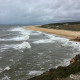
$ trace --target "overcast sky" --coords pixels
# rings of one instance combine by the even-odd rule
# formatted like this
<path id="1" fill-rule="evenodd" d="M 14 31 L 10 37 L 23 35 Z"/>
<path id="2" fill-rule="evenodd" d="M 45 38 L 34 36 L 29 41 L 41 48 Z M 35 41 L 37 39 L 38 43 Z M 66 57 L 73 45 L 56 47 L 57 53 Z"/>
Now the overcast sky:
<path id="1" fill-rule="evenodd" d="M 37 24 L 35 23 L 39 24 L 44 23 L 42 24 L 55 22 L 62 21 L 79 21 L 80 19 L 80 0 L 0 0 L 0 24 Z"/>

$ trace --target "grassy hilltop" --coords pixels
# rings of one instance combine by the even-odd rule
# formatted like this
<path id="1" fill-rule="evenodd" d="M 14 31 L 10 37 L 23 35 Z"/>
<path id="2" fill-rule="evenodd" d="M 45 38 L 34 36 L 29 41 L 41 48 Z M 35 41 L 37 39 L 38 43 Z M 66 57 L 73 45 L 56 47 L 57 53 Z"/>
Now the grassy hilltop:
<path id="1" fill-rule="evenodd" d="M 40 26 L 40 27 L 44 28 L 57 29 L 69 30 L 76 31 L 80 31 L 80 22 L 66 22 L 62 23 L 53 23 Z"/>

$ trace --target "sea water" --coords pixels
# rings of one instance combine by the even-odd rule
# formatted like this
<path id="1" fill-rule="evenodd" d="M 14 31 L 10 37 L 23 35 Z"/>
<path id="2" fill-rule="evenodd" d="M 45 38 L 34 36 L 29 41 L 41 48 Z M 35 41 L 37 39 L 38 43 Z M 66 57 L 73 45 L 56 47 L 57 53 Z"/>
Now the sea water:
<path id="1" fill-rule="evenodd" d="M 69 41 L 69 39 L 57 36 L 58 35 L 47 34 L 42 32 L 29 30 L 23 28 L 25 27 L 22 26 L 0 26 L 0 80 L 26 80 L 34 76 L 42 74 L 45 71 L 49 70 L 51 68 L 55 68 L 59 66 L 65 66 L 69 65 L 70 62 L 69 62 L 71 58 L 75 56 L 77 54 L 79 54 L 80 50 L 80 44 L 79 42 Z"/>

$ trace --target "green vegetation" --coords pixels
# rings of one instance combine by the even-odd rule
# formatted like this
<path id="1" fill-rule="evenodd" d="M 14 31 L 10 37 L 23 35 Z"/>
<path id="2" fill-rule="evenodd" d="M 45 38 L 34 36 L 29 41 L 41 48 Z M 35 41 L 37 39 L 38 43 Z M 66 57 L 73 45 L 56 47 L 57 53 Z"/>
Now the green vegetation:
<path id="1" fill-rule="evenodd" d="M 80 31 L 80 22 L 66 22 L 64 23 L 60 23 L 48 24 L 40 26 L 38 26 L 44 28 L 57 29 L 70 30 L 75 31 Z"/>

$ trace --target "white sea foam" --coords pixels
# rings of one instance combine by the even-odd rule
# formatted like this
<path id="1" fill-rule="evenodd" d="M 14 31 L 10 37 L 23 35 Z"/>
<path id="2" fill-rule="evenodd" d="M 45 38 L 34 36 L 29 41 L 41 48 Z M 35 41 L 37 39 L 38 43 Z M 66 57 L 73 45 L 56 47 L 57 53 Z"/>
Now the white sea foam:
<path id="1" fill-rule="evenodd" d="M 43 71 L 31 71 L 30 70 L 29 75 L 39 75 L 43 73 Z"/>
<path id="2" fill-rule="evenodd" d="M 61 45 L 65 47 L 68 46 L 72 47 L 72 49 L 78 49 L 76 50 L 80 51 L 80 42 L 70 41 L 68 40 L 70 39 L 60 37 L 50 34 L 48 34 L 44 33 L 44 35 L 49 39 L 44 39 L 33 41 L 34 44 L 45 43 L 52 43 L 56 42 L 56 41 L 61 43 Z"/>
<path id="3" fill-rule="evenodd" d="M 6 70 L 10 70 L 10 67 L 9 66 L 5 68 L 4 71 Z"/>
<path id="4" fill-rule="evenodd" d="M 20 49 L 31 48 L 30 44 L 29 43 L 24 41 L 24 42 L 17 47 Z"/>
<path id="5" fill-rule="evenodd" d="M 26 34 L 26 35 L 21 36 L 10 39 L 6 39 L 10 41 L 12 41 L 10 40 L 17 41 L 28 40 L 29 39 L 29 35 Z"/>
<path id="6" fill-rule="evenodd" d="M 0 68 L 0 74 L 2 72 L 2 68 Z"/>
<path id="7" fill-rule="evenodd" d="M 64 60 L 61 64 L 61 65 L 66 66 L 70 64 L 70 58 L 68 59 L 64 59 Z"/>
<path id="8" fill-rule="evenodd" d="M 16 48 L 19 44 L 13 44 L 7 45 L 9 44 L 5 44 L 3 45 L 2 45 L 0 49 L 4 51 L 5 50 L 12 48 Z"/>
<path id="9" fill-rule="evenodd" d="M 40 40 L 39 40 L 32 42 L 36 44 L 45 43 L 53 43 L 55 42 L 49 39 L 42 39 Z"/>
<path id="10" fill-rule="evenodd" d="M 57 37 L 53 35 L 48 35 L 47 33 L 48 38 L 52 40 L 54 40 L 60 42 L 62 46 L 67 47 L 71 47 L 73 51 L 74 50 L 77 49 L 75 50 L 80 51 L 80 42 L 70 41 L 69 39 L 65 38 Z M 77 54 L 79 54 L 79 52 L 75 53 L 74 52 L 71 56 L 71 58 L 64 59 L 64 61 L 63 61 L 58 65 L 56 66 L 66 66 L 70 64 L 70 59 L 76 55 Z"/>
<path id="11" fill-rule="evenodd" d="M 22 28 L 18 26 L 19 27 L 9 29 L 8 31 L 22 31 L 23 29 Z"/>
<path id="12" fill-rule="evenodd" d="M 43 32 L 35 31 L 37 32 L 30 34 L 33 35 L 41 35 L 42 33 Z"/>
<path id="13" fill-rule="evenodd" d="M 69 58 L 65 59 L 62 61 L 58 61 L 61 63 L 54 67 L 57 68 L 59 66 L 68 66 L 70 64 L 70 60 L 72 59 Z"/>
<path id="14" fill-rule="evenodd" d="M 8 76 L 4 75 L 4 77 L 0 80 L 10 80 L 10 78 Z"/>
<path id="15" fill-rule="evenodd" d="M 63 47 L 69 47 L 73 50 L 75 50 L 80 51 L 80 42 L 70 41 L 69 39 L 60 37 L 54 35 L 48 34 L 44 34 L 47 36 L 45 37 L 49 39 L 43 39 L 34 41 L 33 43 L 37 44 L 42 43 L 53 43 L 51 42 L 55 43 L 56 41 L 60 43 Z M 61 61 L 62 62 L 58 65 L 56 66 L 66 66 L 70 64 L 70 59 L 76 55 L 77 54 L 79 54 L 79 52 L 75 53 L 74 52 L 71 56 L 71 58 L 63 59 L 65 60 Z"/>
<path id="16" fill-rule="evenodd" d="M 4 39 L 0 38 L 0 41 L 7 41 Z"/>
<path id="17" fill-rule="evenodd" d="M 16 27 L 18 28 L 14 28 L 7 31 L 16 31 L 23 35 L 25 34 L 30 35 L 30 34 L 32 31 L 33 30 L 29 30 L 22 28 L 24 27 Z"/>
<path id="18" fill-rule="evenodd" d="M 19 36 L 9 39 L 1 39 L 0 37 L 0 41 L 17 41 L 28 40 L 29 39 L 29 35 L 25 35 L 23 36 Z"/>
<path id="19" fill-rule="evenodd" d="M 71 56 L 71 58 L 67 58 L 62 61 L 58 61 L 61 63 L 59 64 L 56 66 L 55 65 L 56 69 L 58 66 L 68 66 L 70 64 L 70 60 L 78 54 L 80 53 L 79 52 L 73 53 Z"/>
<path id="20" fill-rule="evenodd" d="M 31 30 L 27 30 L 23 28 L 19 27 L 17 28 L 11 29 L 8 31 L 16 31 L 20 33 L 21 34 L 19 34 L 16 36 L 12 38 L 12 37 L 8 39 L 0 38 L 0 41 L 20 41 L 29 39 L 29 36 L 32 31 Z"/>
<path id="21" fill-rule="evenodd" d="M 69 46 L 73 48 L 71 49 L 75 49 L 79 51 L 80 51 L 80 42 L 68 41 L 64 42 L 66 43 L 62 43 L 62 46 Z"/>
<path id="22" fill-rule="evenodd" d="M 67 41 L 69 41 L 69 39 L 60 37 L 55 35 L 49 34 L 45 34 L 47 38 L 48 38 L 55 41 L 57 40 L 62 42 Z"/>
<path id="23" fill-rule="evenodd" d="M 16 50 L 21 50 L 22 51 L 27 48 L 31 48 L 30 44 L 29 43 L 24 41 L 25 42 L 23 42 L 20 44 L 13 44 L 9 45 L 5 44 L 1 46 L 0 51 L 1 52 L 3 52 L 4 51 L 12 48 Z"/>
<path id="24" fill-rule="evenodd" d="M 11 59 L 9 61 L 13 62 L 15 60 Z"/>
<path id="25" fill-rule="evenodd" d="M 17 50 L 21 50 L 22 51 L 27 48 L 31 48 L 30 44 L 27 42 L 26 43 L 25 40 L 28 40 L 29 38 L 29 36 L 31 32 L 30 30 L 26 30 L 23 28 L 19 28 L 21 27 L 12 29 L 8 30 L 10 31 L 17 31 L 21 33 L 21 34 L 18 35 L 18 36 L 8 39 L 4 39 L 0 38 L 0 41 L 24 41 L 24 42 L 23 42 L 19 44 L 13 44 L 7 45 L 9 44 L 5 44 L 1 46 L 0 47 L 0 52 L 2 52 L 11 48 L 13 48 Z"/>
<path id="26" fill-rule="evenodd" d="M 54 35 L 43 33 L 44 34 L 46 38 L 49 38 L 47 39 L 43 39 L 32 42 L 36 44 L 43 43 L 54 43 L 56 41 L 64 42 L 69 41 L 69 39 L 60 37 L 57 37 Z"/>
<path id="27" fill-rule="evenodd" d="M 5 50 L 10 49 L 6 47 L 2 47 L 1 45 L 0 52 L 4 52 Z"/>
<path id="28" fill-rule="evenodd" d="M 43 53 L 38 53 L 39 55 L 43 55 Z"/>
<path id="29" fill-rule="evenodd" d="M 1 57 L 0 57 L 1 60 L 3 58 Z"/>

